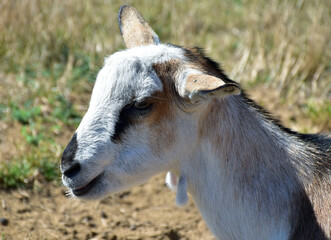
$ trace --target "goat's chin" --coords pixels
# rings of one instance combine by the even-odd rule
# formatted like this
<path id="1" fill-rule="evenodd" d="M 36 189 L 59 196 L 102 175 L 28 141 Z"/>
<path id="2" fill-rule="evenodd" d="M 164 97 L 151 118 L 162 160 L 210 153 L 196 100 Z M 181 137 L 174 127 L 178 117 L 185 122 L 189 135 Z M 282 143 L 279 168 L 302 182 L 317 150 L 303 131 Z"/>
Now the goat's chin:
<path id="1" fill-rule="evenodd" d="M 74 198 L 90 201 L 97 200 L 99 200 L 106 197 L 111 194 L 106 191 L 104 184 L 100 183 L 98 183 L 90 189 L 86 193 L 82 194 L 77 194 L 77 193 L 74 189 L 70 189 L 69 191 L 71 196 Z"/>
<path id="2" fill-rule="evenodd" d="M 111 188 L 108 182 L 105 178 L 105 174 L 100 174 L 100 175 L 90 181 L 90 182 L 83 186 L 78 188 L 69 188 L 69 195 L 70 195 L 74 198 L 91 201 L 94 200 L 98 200 L 106 197 L 112 193 Z"/>
<path id="3" fill-rule="evenodd" d="M 100 200 L 107 197 L 112 194 L 119 193 L 124 191 L 128 189 L 126 188 L 121 187 L 116 184 L 113 184 L 106 180 L 108 179 L 100 179 L 96 184 L 87 191 L 83 193 L 78 193 L 77 195 L 77 191 L 74 190 L 76 189 L 69 189 L 69 195 L 70 195 L 74 198 L 83 200 L 90 201 Z"/>
<path id="4" fill-rule="evenodd" d="M 130 181 L 127 179 L 124 181 L 116 176 L 117 175 L 110 172 L 104 172 L 99 175 L 90 181 L 90 182 L 83 186 L 78 188 L 69 187 L 68 195 L 72 196 L 73 198 L 80 199 L 88 201 L 99 200 L 104 198 L 112 194 L 118 193 L 129 190 L 133 187 L 142 184 L 148 180 L 148 177 L 140 177 L 140 180 Z M 122 183 L 125 182 L 125 184 Z"/>

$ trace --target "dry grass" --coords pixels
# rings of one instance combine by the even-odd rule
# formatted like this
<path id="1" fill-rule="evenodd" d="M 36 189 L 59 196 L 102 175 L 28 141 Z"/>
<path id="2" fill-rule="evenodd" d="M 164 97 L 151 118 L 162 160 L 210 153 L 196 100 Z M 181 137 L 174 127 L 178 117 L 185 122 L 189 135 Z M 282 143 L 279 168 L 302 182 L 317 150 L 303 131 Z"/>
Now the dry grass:
<path id="1" fill-rule="evenodd" d="M 0 6 L 0 120 L 4 123 L 0 128 L 0 134 L 4 135 L 0 140 L 1 152 L 8 152 L 4 161 L 36 159 L 33 167 L 38 168 L 40 159 L 49 159 L 56 164 L 61 150 L 78 121 L 74 121 L 78 111 L 81 116 L 86 109 L 95 74 L 102 65 L 104 57 L 124 47 L 117 25 L 117 12 L 123 1 L 92 0 L 88 1 L 72 0 L 63 1 L 29 0 L 1 0 Z M 295 105 L 303 116 L 311 118 L 316 125 L 323 125 L 324 129 L 331 130 L 331 40 L 331 0 L 264 1 L 260 0 L 162 1 L 143 0 L 125 2 L 137 7 L 164 41 L 180 45 L 204 47 L 209 56 L 221 63 L 231 78 L 240 82 L 247 88 L 261 84 L 263 90 L 276 92 L 280 102 L 289 105 Z M 9 138 L 16 151 L 3 148 L 8 145 Z M 40 108 L 40 113 L 34 108 Z"/>
<path id="2" fill-rule="evenodd" d="M 263 1 L 259 0 L 213 1 L 200 2 L 191 0 L 159 2 L 145 0 L 138 3 L 129 1 L 143 13 L 165 42 L 171 42 L 181 45 L 197 45 L 203 47 L 215 59 L 224 63 L 226 69 L 234 80 L 245 82 L 266 81 L 268 86 L 274 87 L 287 96 L 296 95 L 300 99 L 312 96 L 321 99 L 327 99 L 331 86 L 327 80 L 330 76 L 331 45 L 330 40 L 331 4 L 328 0 L 310 1 Z M 123 47 L 121 38 L 118 32 L 116 17 L 118 8 L 124 1 L 59 1 L 25 0 L 19 1 L 3 0 L 0 7 L 1 22 L 0 55 L 4 62 L 1 67 L 6 72 L 14 70 L 23 71 L 25 66 L 33 64 L 47 69 L 58 62 L 66 64 L 69 71 L 75 66 L 74 55 L 81 52 L 91 58 L 91 68 L 99 67 L 103 57 Z M 96 65 L 94 59 L 101 59 Z"/>

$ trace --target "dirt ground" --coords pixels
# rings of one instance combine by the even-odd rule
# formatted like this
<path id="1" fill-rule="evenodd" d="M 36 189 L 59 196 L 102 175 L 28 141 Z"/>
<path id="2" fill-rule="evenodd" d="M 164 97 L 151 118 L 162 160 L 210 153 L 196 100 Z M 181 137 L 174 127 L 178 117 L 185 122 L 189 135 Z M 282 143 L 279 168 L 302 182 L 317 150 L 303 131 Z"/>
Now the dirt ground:
<path id="1" fill-rule="evenodd" d="M 215 239 L 206 226 L 192 200 L 183 208 L 178 208 L 175 204 L 175 193 L 171 192 L 164 184 L 165 172 L 153 178 L 144 185 L 136 187 L 129 191 L 111 196 L 103 200 L 95 202 L 85 202 L 67 197 L 65 188 L 55 184 L 40 184 L 38 189 L 30 190 L 15 190 L 10 192 L 0 191 L 0 240 L 43 239 L 109 239 L 113 240 L 126 239 L 167 239 L 171 240 L 182 239 Z M 279 99 L 275 93 L 268 91 L 267 95 L 264 89 L 257 89 L 249 92 L 262 102 L 267 103 L 267 109 L 271 111 L 289 127 L 296 130 L 301 126 L 305 126 L 313 132 L 318 132 L 322 130 L 321 126 L 313 126 L 309 119 L 303 119 L 293 106 L 278 105 Z"/>
<path id="2" fill-rule="evenodd" d="M 0 226 L 0 239 L 10 240 L 25 239 L 107 239 L 115 240 L 124 239 L 167 239 L 171 240 L 182 239 L 215 239 L 207 228 L 192 200 L 183 209 L 175 206 L 175 193 L 171 192 L 164 184 L 165 173 L 155 177 L 145 184 L 134 188 L 130 191 L 114 195 L 97 202 L 85 202 L 67 197 L 64 187 L 53 184 L 32 191 L 16 190 L 9 193 L 1 190 L 0 197 L 1 202 L 0 217 L 6 219 L 9 223 L 3 220 Z"/>

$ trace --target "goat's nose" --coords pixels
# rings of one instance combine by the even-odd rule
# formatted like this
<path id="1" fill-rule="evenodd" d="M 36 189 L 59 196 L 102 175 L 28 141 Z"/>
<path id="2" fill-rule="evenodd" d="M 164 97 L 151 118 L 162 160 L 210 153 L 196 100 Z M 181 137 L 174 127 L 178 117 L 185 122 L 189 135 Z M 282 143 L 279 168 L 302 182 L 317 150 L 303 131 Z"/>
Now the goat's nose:
<path id="1" fill-rule="evenodd" d="M 66 165 L 67 168 L 65 169 L 63 169 L 63 175 L 64 175 L 69 178 L 71 178 L 78 174 L 80 172 L 81 168 L 79 163 L 74 161 L 72 165 Z"/>
<path id="2" fill-rule="evenodd" d="M 61 172 L 67 177 L 71 178 L 78 174 L 79 173 L 81 169 L 80 164 L 76 161 L 74 159 L 77 149 L 77 137 L 76 133 L 75 133 L 70 141 L 68 145 L 64 151 L 61 160 Z"/>

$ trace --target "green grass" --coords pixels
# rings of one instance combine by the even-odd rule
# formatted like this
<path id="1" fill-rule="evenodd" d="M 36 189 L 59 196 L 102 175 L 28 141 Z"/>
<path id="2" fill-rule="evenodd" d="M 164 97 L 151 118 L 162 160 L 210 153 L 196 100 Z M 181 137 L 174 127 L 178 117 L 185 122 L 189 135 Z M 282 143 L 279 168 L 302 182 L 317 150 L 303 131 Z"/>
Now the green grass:
<path id="1" fill-rule="evenodd" d="M 0 188 L 31 187 L 40 179 L 50 181 L 59 179 L 59 163 L 62 152 L 86 110 L 96 74 L 102 66 L 105 57 L 118 50 L 124 48 L 117 24 L 117 11 L 124 1 L 86 1 L 72 0 L 64 1 L 24 0 L 20 1 L 2 0 L 0 6 L 0 133 L 0 177 Z M 143 0 L 126 2 L 136 7 L 160 36 L 162 41 L 187 46 L 199 46 L 205 48 L 207 54 L 217 61 L 222 63 L 225 70 L 233 79 L 240 82 L 246 88 L 262 85 L 276 92 L 284 104 L 293 105 L 301 111 L 301 115 L 327 130 L 331 130 L 330 90 L 331 68 L 330 16 L 331 2 L 327 0 L 305 1 L 301 0 L 279 1 L 246 0 L 202 1 L 187 0 L 179 1 L 161 1 Z"/>
<path id="2" fill-rule="evenodd" d="M 319 124 L 324 124 L 326 129 L 331 129 L 331 119 L 330 121 L 331 115 L 331 105 L 330 103 L 322 104 L 317 103 L 314 99 L 315 98 L 310 98 L 304 106 L 304 114 L 310 118 L 314 124 L 318 125 Z"/>

